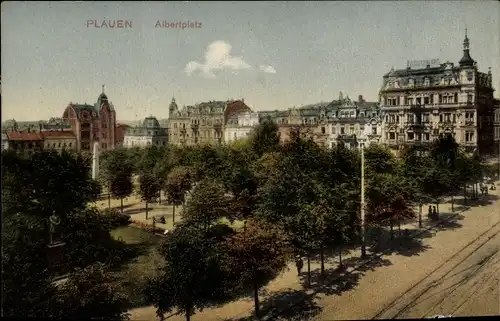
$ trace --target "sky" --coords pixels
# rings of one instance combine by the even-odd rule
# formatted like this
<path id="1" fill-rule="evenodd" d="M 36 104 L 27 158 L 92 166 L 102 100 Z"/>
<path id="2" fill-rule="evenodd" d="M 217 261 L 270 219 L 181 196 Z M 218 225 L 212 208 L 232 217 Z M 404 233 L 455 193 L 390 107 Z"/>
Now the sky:
<path id="1" fill-rule="evenodd" d="M 367 101 L 377 101 L 383 75 L 392 68 L 405 69 L 407 60 L 437 59 L 458 63 L 462 55 L 464 34 L 467 25 L 472 58 L 476 60 L 481 71 L 485 72 L 492 66 L 494 88 L 500 91 L 500 1 L 432 1 L 288 2 L 196 2 L 192 1 L 172 2 L 1 2 L 1 43 L 2 119 L 35 120 L 60 117 L 68 103 L 94 103 L 105 84 L 105 92 L 115 107 L 118 120 L 136 120 L 152 115 L 160 119 L 168 118 L 168 106 L 173 96 L 180 106 L 213 100 L 242 99 L 254 110 L 281 110 L 296 106 L 337 99 L 340 91 L 354 99 L 362 94 Z M 119 19 L 127 21 L 126 28 L 117 28 Z M 177 28 L 176 22 L 184 22 L 189 28 Z M 175 27 L 161 27 L 166 20 Z"/>

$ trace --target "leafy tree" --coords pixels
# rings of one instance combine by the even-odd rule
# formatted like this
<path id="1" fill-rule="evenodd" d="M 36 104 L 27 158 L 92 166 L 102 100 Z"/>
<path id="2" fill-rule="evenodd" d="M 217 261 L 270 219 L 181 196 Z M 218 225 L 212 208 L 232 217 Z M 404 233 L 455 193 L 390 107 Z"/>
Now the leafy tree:
<path id="1" fill-rule="evenodd" d="M 32 219 L 21 214 L 2 218 L 2 317 L 44 317 L 48 316 L 49 303 L 48 299 L 52 296 L 55 290 L 52 286 L 45 255 L 46 247 L 46 233 L 42 227 L 32 224 Z"/>
<path id="2" fill-rule="evenodd" d="M 415 214 L 412 208 L 410 195 L 411 191 L 408 187 L 408 185 L 402 178 L 392 174 L 385 173 L 372 175 L 372 180 L 367 188 L 368 204 L 368 210 L 367 221 L 382 223 L 389 222 L 391 229 L 391 240 L 393 237 L 393 226 L 395 222 L 400 224 L 401 220 L 414 218 Z"/>
<path id="3" fill-rule="evenodd" d="M 129 154 L 125 149 L 117 149 L 105 152 L 103 155 L 103 160 L 101 161 L 102 177 L 105 184 L 108 188 L 108 192 L 115 198 L 120 198 L 121 202 L 121 210 L 123 213 L 123 198 L 129 196 L 133 190 L 132 175 L 134 167 Z"/>
<path id="4" fill-rule="evenodd" d="M 68 279 L 58 286 L 57 293 L 52 304 L 52 316 L 59 319 L 92 319 L 119 320 L 129 320 L 129 315 L 127 312 L 127 300 L 124 295 L 120 293 L 110 285 L 111 279 L 110 274 L 105 272 L 105 268 L 103 264 L 97 263 L 84 269 L 73 272 Z"/>
<path id="5" fill-rule="evenodd" d="M 197 184 L 194 188 L 190 198 L 186 204 L 186 210 L 183 214 L 183 218 L 186 222 L 190 222 L 202 227 L 203 230 L 207 231 L 213 224 L 218 222 L 222 218 L 228 216 L 228 199 L 222 186 L 219 182 L 207 179 L 204 179 Z"/>
<path id="6" fill-rule="evenodd" d="M 211 238 L 209 238 L 204 230 L 200 230 L 197 226 L 184 224 L 168 234 L 160 249 L 160 253 L 166 260 L 165 266 L 159 269 L 160 276 L 150 279 L 145 290 L 146 299 L 157 308 L 157 313 L 163 320 L 163 315 L 175 309 L 180 313 L 184 313 L 188 321 L 197 309 L 201 309 L 221 300 L 226 297 L 226 291 L 224 285 L 224 275 L 220 268 L 217 258 L 216 248 Z"/>
<path id="7" fill-rule="evenodd" d="M 65 152 L 59 153 L 51 151 L 41 151 L 28 156 L 23 156 L 10 153 L 2 153 L 2 168 L 3 172 L 2 179 L 2 214 L 9 215 L 20 213 L 31 214 L 47 218 L 53 214 L 59 215 L 63 220 L 67 213 L 75 209 L 85 209 L 88 203 L 94 201 L 100 192 L 100 185 L 90 178 L 90 162 L 81 155 L 76 155 Z"/>
<path id="8" fill-rule="evenodd" d="M 192 168 L 185 166 L 178 166 L 173 168 L 167 177 L 164 188 L 167 197 L 169 201 L 173 206 L 173 223 L 175 223 L 175 207 L 181 205 L 185 204 L 185 197 L 187 193 L 191 190 L 193 183 Z"/>
<path id="9" fill-rule="evenodd" d="M 422 212 L 423 204 L 432 201 L 432 195 L 429 194 L 428 184 L 429 178 L 432 173 L 430 171 L 434 165 L 432 159 L 429 157 L 424 155 L 418 154 L 416 149 L 412 148 L 408 148 L 401 154 L 401 162 L 398 175 L 405 178 L 411 193 L 412 200 L 419 206 L 419 227 L 422 227 Z"/>
<path id="10" fill-rule="evenodd" d="M 146 207 L 146 220 L 148 219 L 148 215 L 149 209 L 148 204 L 152 202 L 157 198 L 160 191 L 161 187 L 156 177 L 152 173 L 142 172 L 139 176 L 139 192 L 142 199 L 145 203 Z"/>
<path id="11" fill-rule="evenodd" d="M 259 289 L 279 274 L 286 266 L 289 256 L 288 245 L 283 232 L 276 228 L 261 222 L 249 221 L 246 229 L 242 230 L 231 237 L 221 246 L 222 260 L 222 266 L 229 280 L 233 280 L 233 284 L 237 285 L 236 290 L 245 291 L 252 289 L 253 292 L 255 313 L 258 317 L 260 305 L 259 298 Z"/>
<path id="12" fill-rule="evenodd" d="M 110 193 L 115 197 L 120 198 L 121 206 L 121 211 L 123 214 L 123 198 L 124 198 L 132 194 L 133 190 L 133 186 L 131 173 L 127 174 L 128 173 L 118 173 L 111 182 L 110 187 Z"/>
<path id="13" fill-rule="evenodd" d="M 266 119 L 254 129 L 250 139 L 250 143 L 252 147 L 252 149 L 258 157 L 261 157 L 264 153 L 278 151 L 280 142 L 278 126 L 274 122 L 269 119 Z"/>

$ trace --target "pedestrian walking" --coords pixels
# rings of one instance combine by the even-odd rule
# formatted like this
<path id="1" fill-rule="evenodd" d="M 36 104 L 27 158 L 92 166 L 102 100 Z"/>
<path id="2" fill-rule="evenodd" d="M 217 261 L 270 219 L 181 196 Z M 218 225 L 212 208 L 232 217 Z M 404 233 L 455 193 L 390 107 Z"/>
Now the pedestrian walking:
<path id="1" fill-rule="evenodd" d="M 433 206 L 429 205 L 428 210 L 428 217 L 431 218 L 432 218 L 432 216 L 433 210 L 432 212 L 432 207 Z"/>
<path id="2" fill-rule="evenodd" d="M 438 214 L 436 206 L 433 206 L 432 213 L 433 217 L 436 219 L 438 219 Z"/>
<path id="3" fill-rule="evenodd" d="M 295 261 L 298 273 L 299 277 L 300 276 L 304 263 L 301 257 L 299 256 L 301 255 L 297 255 Z"/>

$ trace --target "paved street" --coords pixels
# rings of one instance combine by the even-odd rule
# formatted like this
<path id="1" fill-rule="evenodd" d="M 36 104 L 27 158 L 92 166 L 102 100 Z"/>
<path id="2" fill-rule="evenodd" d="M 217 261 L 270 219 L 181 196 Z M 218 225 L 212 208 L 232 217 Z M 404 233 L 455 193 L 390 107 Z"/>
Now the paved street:
<path id="1" fill-rule="evenodd" d="M 343 282 L 321 285 L 316 281 L 319 264 L 313 261 L 313 287 L 306 292 L 303 287 L 304 276 L 298 279 L 293 264 L 279 277 L 266 287 L 266 293 L 262 295 L 263 310 L 270 306 L 274 308 L 298 297 L 305 298 L 300 304 L 286 310 L 282 315 L 281 320 L 307 320 L 358 319 L 401 317 L 420 317 L 419 313 L 429 315 L 442 314 L 471 315 L 498 314 L 498 278 L 494 279 L 498 263 L 498 253 L 494 254 L 500 244 L 498 237 L 492 238 L 481 247 L 479 246 L 498 230 L 498 224 L 500 217 L 500 202 L 496 200 L 473 207 L 446 224 L 424 234 L 421 239 L 421 243 L 412 244 L 412 248 L 405 251 L 394 251 L 343 278 Z M 193 316 L 191 320 L 237 320 L 250 316 L 253 308 L 252 301 L 248 297 L 220 307 L 207 309 Z M 155 320 L 153 307 L 145 307 L 132 310 L 132 320 Z M 347 265 L 359 263 L 359 249 L 344 255 L 344 261 Z M 334 270 L 338 262 L 337 257 L 331 257 L 326 264 L 327 274 L 335 274 Z M 399 311 L 422 293 L 415 306 L 409 306 L 398 316 Z M 417 224 L 413 222 L 402 226 L 402 229 L 416 230 Z M 481 286 L 483 278 L 489 278 L 488 286 Z M 169 320 L 183 320 L 184 316 L 172 316 Z M 449 204 L 441 204 L 442 212 L 449 208 Z M 449 297 L 446 303 L 438 303 L 444 297 Z M 497 190 L 495 195 L 487 197 L 492 200 L 499 194 Z M 443 312 L 433 306 L 444 306 Z M 462 279 L 466 279 L 460 283 L 452 285 Z M 475 293 L 469 298 L 471 292 Z M 269 319 L 277 319 L 273 316 Z"/>
<path id="2" fill-rule="evenodd" d="M 500 223 L 499 222 L 453 256 L 430 275 L 422 280 L 414 287 L 387 307 L 382 313 L 378 314 L 377 318 L 389 319 L 396 318 L 422 318 L 435 315 L 472 316 L 477 315 L 496 315 L 500 314 L 499 284 L 500 255 L 499 251 L 500 237 Z"/>

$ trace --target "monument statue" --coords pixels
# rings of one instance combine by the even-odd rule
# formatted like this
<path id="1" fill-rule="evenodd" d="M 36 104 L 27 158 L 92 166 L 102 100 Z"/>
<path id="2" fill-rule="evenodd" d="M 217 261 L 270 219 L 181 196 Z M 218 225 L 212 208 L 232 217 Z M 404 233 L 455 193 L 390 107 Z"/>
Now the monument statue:
<path id="1" fill-rule="evenodd" d="M 49 236 L 50 244 L 53 244 L 53 236 L 55 232 L 56 226 L 58 226 L 60 223 L 61 222 L 59 217 L 54 214 L 49 217 Z"/>

